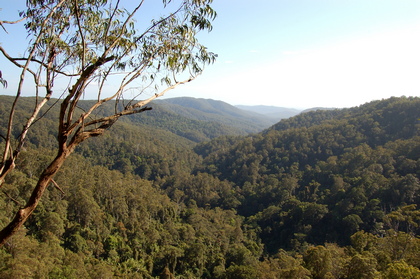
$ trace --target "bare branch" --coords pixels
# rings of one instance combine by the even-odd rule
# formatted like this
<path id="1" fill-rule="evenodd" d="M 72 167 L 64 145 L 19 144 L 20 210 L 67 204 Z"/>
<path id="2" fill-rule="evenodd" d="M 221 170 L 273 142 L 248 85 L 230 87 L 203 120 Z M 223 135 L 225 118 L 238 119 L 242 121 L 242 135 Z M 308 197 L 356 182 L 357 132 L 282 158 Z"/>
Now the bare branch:
<path id="1" fill-rule="evenodd" d="M 137 103 L 127 107 L 126 108 L 125 110 L 132 110 L 136 108 L 142 107 L 146 105 L 155 99 L 164 95 L 164 94 L 180 85 L 191 82 L 191 81 L 195 79 L 195 77 L 192 77 L 188 79 L 177 83 L 167 88 L 161 92 L 150 97 L 150 98 L 137 102 Z"/>
<path id="2" fill-rule="evenodd" d="M 65 195 L 65 193 L 57 183 L 54 179 L 51 179 L 51 182 L 55 187 L 56 188 L 64 195 Z"/>
<path id="3" fill-rule="evenodd" d="M 11 200 L 17 205 L 19 206 L 23 206 L 22 205 L 19 201 L 14 198 L 9 194 L 5 191 L 3 190 L 2 192 Z"/>
<path id="4" fill-rule="evenodd" d="M 86 48 L 85 37 L 82 31 L 82 27 L 80 21 L 79 7 L 78 0 L 76 0 L 75 3 L 75 16 L 77 23 L 78 32 L 79 32 L 81 38 L 82 50 L 82 58 L 81 64 L 82 64 L 81 68 L 84 69 L 85 69 L 86 61 Z"/>
<path id="5" fill-rule="evenodd" d="M 7 174 L 14 169 L 15 165 L 14 162 L 20 152 L 20 149 L 15 151 L 14 153 L 9 152 L 11 145 L 11 135 L 14 117 L 15 112 L 17 103 L 21 95 L 25 73 L 28 69 L 30 62 L 35 53 L 36 45 L 40 42 L 43 29 L 49 19 L 54 13 L 66 0 L 63 0 L 55 6 L 41 24 L 41 31 L 36 38 L 35 42 L 29 55 L 28 59 L 23 67 L 20 77 L 17 91 L 16 96 L 11 108 L 9 116 L 9 120 L 7 126 L 7 131 L 4 150 L 2 160 L 2 168 L 0 174 L 0 186 L 4 183 L 4 179 Z M 29 127 L 32 122 L 35 118 L 31 118 L 27 122 L 26 126 Z M 21 146 L 26 137 L 20 137 Z M 33 73 L 35 77 L 37 76 Z"/>
<path id="6" fill-rule="evenodd" d="M 14 21 L 10 21 L 0 20 L 0 24 L 15 24 L 20 22 L 26 19 L 28 17 L 24 17 L 24 18 Z"/>
<path id="7" fill-rule="evenodd" d="M 15 65 L 20 68 L 24 68 L 25 66 L 18 63 L 15 61 L 20 61 L 20 60 L 24 61 L 28 61 L 28 58 L 14 58 L 9 55 L 4 49 L 1 45 L 0 48 L 0 50 L 5 57 L 11 62 Z M 36 76 L 36 73 L 29 69 L 26 70 L 31 73 L 34 76 Z M 42 63 L 39 61 L 34 61 L 37 62 Z"/>
<path id="8" fill-rule="evenodd" d="M 28 58 L 17 58 L 11 57 L 6 53 L 5 53 L 4 49 L 2 50 L 0 45 L 0 51 L 2 51 L 5 57 L 11 62 L 20 68 L 22 68 L 25 66 L 17 63 L 15 62 L 17 61 L 28 61 Z M 79 74 L 78 73 L 72 74 L 67 73 L 59 70 L 55 68 L 53 68 L 54 72 L 58 73 L 65 76 L 70 77 L 79 76 Z M 29 61 L 37 63 L 46 68 L 49 66 L 43 62 L 33 58 Z M 28 72 L 30 72 L 35 75 L 34 72 L 29 69 L 28 68 Z"/>
<path id="9" fill-rule="evenodd" d="M 113 60 L 115 56 L 110 56 L 112 57 L 101 58 L 93 64 L 85 69 L 82 73 L 80 77 L 70 90 L 68 96 L 64 100 L 61 106 L 60 119 L 60 127 L 63 128 L 65 127 L 63 125 L 69 126 L 72 121 L 74 111 L 80 98 L 84 91 L 87 81 L 99 67 L 108 62 Z M 72 129 L 68 129 L 66 133 L 71 133 Z M 67 119 L 64 118 L 67 113 Z M 64 131 L 64 130 L 60 130 L 60 133 Z"/>
<path id="10" fill-rule="evenodd" d="M 4 31 L 8 34 L 8 33 L 5 27 L 4 28 L 4 24 L 15 24 L 20 22 L 26 19 L 26 17 L 20 19 L 19 20 L 13 21 L 7 21 L 3 20 L 2 22 L 0 19 L 0 25 Z"/>

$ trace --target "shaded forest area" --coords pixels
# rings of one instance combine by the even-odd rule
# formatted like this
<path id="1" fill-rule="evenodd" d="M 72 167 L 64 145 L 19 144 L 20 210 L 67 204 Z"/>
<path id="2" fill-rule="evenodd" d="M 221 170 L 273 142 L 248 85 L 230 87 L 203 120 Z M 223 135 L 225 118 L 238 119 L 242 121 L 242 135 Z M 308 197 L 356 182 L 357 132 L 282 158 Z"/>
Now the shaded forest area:
<path id="1" fill-rule="evenodd" d="M 183 117 L 175 112 L 155 114 L 152 120 L 149 112 L 122 119 L 103 136 L 82 144 L 74 155 L 69 158 L 55 180 L 60 188 L 50 186 L 37 209 L 27 222 L 24 229 L 0 250 L 0 278 L 420 278 L 420 98 L 402 97 L 373 102 L 347 109 L 308 112 L 280 122 L 262 132 L 243 136 L 237 127 L 231 129 L 228 124 Z M 0 226 L 4 226 L 24 201 L 36 182 L 35 178 L 55 154 L 50 151 L 56 143 L 54 131 L 58 112 L 56 107 L 42 111 L 45 115 L 28 136 L 27 148 L 20 158 L 20 168 L 8 177 L 0 195 Z M 5 123 L 11 98 L 0 96 L 0 134 L 4 134 Z M 23 98 L 16 115 L 23 120 L 31 99 Z"/>

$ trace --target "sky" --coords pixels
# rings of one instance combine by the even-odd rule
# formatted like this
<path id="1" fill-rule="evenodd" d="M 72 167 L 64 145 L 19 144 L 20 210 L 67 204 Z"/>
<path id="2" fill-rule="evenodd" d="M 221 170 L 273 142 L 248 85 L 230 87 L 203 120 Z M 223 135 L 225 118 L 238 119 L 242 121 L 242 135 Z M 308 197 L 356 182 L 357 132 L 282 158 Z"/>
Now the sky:
<path id="1" fill-rule="evenodd" d="M 370 101 L 397 96 L 420 96 L 420 0 L 414 0 L 242 0 L 214 0 L 213 7 L 218 15 L 213 24 L 213 31 L 201 33 L 198 38 L 209 50 L 218 54 L 217 62 L 207 67 L 202 75 L 192 82 L 168 93 L 166 97 L 175 97 L 186 96 L 219 100 L 235 105 L 264 105 L 295 108 L 326 107 L 348 107 L 357 106 Z M 17 8 L 12 0 L 1 4 L 3 10 L 0 14 L 0 19 L 10 9 Z"/>

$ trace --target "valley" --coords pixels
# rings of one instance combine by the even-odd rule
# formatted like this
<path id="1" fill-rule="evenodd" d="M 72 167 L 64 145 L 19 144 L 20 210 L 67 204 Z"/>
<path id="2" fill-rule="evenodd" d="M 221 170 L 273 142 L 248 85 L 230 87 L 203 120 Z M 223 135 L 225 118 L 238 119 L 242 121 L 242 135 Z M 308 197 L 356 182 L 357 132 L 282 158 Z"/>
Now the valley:
<path id="1" fill-rule="evenodd" d="M 253 108 L 235 107 L 225 103 L 208 99 L 180 98 L 166 99 L 150 104 L 153 109 L 139 114 L 122 118 L 103 136 L 86 140 L 69 158 L 55 179 L 60 188 L 50 185 L 40 205 L 26 223 L 25 228 L 0 250 L 0 278 L 40 278 L 46 274 L 52 278 L 99 278 L 103 276 L 127 278 L 168 278 L 161 274 L 184 278 L 399 278 L 393 276 L 419 276 L 420 227 L 420 97 L 394 98 L 375 101 L 351 108 L 313 110 L 286 117 L 277 112 L 282 121 L 257 112 Z M 36 183 L 36 177 L 55 155 L 57 106 L 51 106 L 42 111 L 43 116 L 30 133 L 16 171 L 8 177 L 2 189 L 0 220 L 2 226 L 10 219 Z M 0 134 L 4 135 L 10 97 L 0 96 Z M 24 120 L 30 108 L 30 98 L 22 98 L 16 118 Z M 116 104 L 102 107 L 104 114 Z"/>

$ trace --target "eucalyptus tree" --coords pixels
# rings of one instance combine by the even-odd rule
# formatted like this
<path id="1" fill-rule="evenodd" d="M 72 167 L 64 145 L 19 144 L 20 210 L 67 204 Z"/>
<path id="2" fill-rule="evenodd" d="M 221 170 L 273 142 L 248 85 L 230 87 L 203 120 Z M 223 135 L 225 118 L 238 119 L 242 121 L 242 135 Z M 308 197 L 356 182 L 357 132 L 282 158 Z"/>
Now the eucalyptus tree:
<path id="1" fill-rule="evenodd" d="M 19 73 L 14 102 L 11 107 L 6 134 L 0 136 L 3 140 L 0 167 L 0 185 L 4 185 L 5 177 L 15 169 L 19 155 L 23 149 L 28 132 L 37 121 L 42 121 L 43 114 L 50 105 L 60 106 L 60 111 L 57 121 L 57 137 L 58 145 L 55 157 L 38 178 L 37 183 L 25 205 L 21 206 L 12 220 L 0 233 L 0 244 L 3 245 L 7 239 L 18 231 L 37 206 L 46 188 L 50 185 L 60 188 L 53 178 L 64 162 L 80 143 L 87 139 L 101 135 L 121 117 L 146 111 L 150 102 L 176 87 L 190 82 L 203 72 L 204 66 L 214 62 L 216 55 L 198 42 L 197 35 L 199 31 L 211 31 L 216 12 L 211 7 L 212 0 L 164 0 L 160 1 L 98 0 L 26 0 L 26 10 L 19 13 L 20 19 L 14 22 L 0 21 L 3 32 L 7 32 L 7 24 L 21 24 L 25 27 L 29 40 L 23 55 L 17 56 L 0 45 L 0 51 L 4 57 L 19 69 Z M 13 130 L 18 125 L 16 119 L 16 108 L 24 91 L 27 95 L 27 84 L 31 85 L 33 97 L 33 109 L 26 117 L 26 121 L 17 136 Z M 85 96 L 94 96 L 94 100 L 88 108 L 80 109 L 79 102 Z M 107 115 L 99 113 L 101 107 L 110 102 L 115 103 L 114 111 Z M 160 16 L 149 16 L 153 11 Z M 158 5 L 158 11 L 149 5 Z"/>

